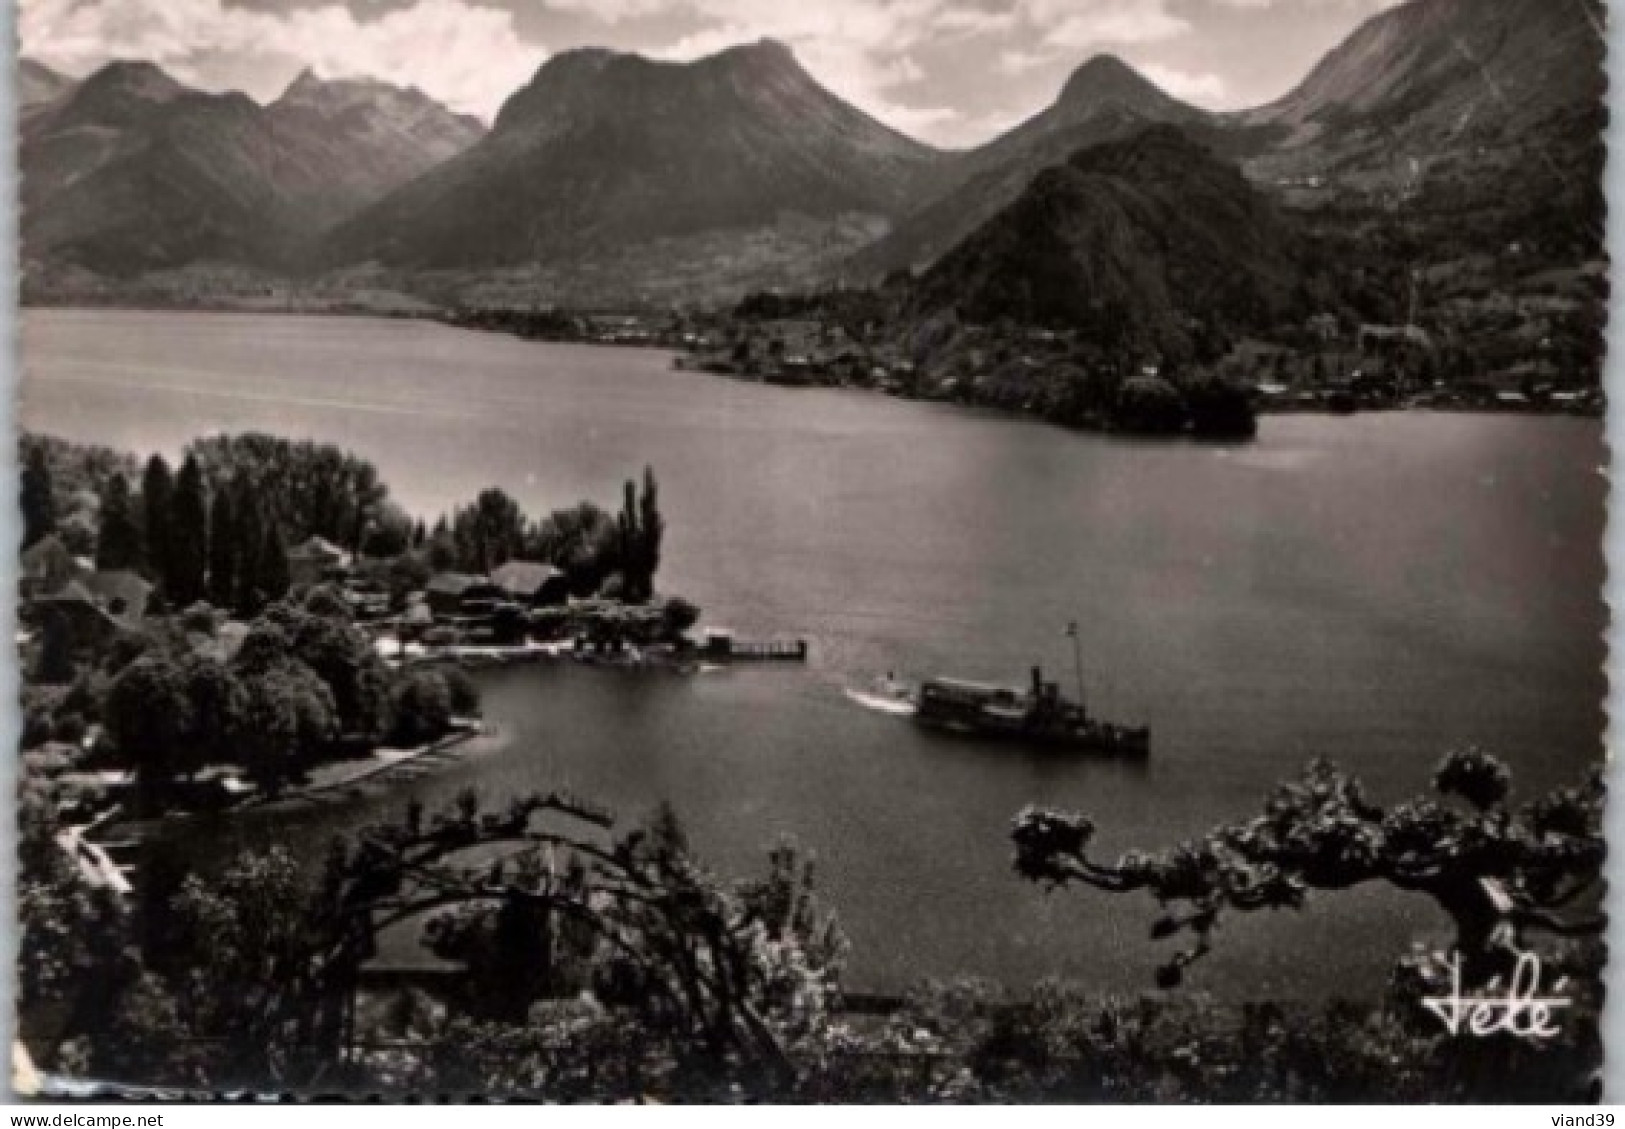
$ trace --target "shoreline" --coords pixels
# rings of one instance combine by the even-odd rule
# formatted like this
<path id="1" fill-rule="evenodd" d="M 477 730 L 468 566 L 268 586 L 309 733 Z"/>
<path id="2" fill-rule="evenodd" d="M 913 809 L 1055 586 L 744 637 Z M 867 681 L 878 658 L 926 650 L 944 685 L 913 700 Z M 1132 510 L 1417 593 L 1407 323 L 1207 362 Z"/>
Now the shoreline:
<path id="1" fill-rule="evenodd" d="M 231 305 L 170 305 L 121 302 L 91 303 L 83 301 L 56 302 L 19 300 L 18 310 L 103 312 L 109 309 L 151 314 L 187 314 L 341 318 L 432 323 L 467 332 L 507 336 L 531 344 L 577 345 L 598 348 L 665 351 L 672 354 L 672 370 L 704 374 L 735 382 L 793 389 L 820 389 L 876 394 L 892 399 L 990 412 L 1005 418 L 1040 423 L 1082 433 L 1134 438 L 1180 440 L 1220 443 L 1247 443 L 1255 436 L 1221 432 L 1206 434 L 1149 432 L 1076 425 L 1050 419 L 1040 413 L 952 397 L 908 395 L 882 387 L 851 381 L 785 381 L 719 370 L 702 363 L 686 363 L 701 355 L 670 341 L 606 341 L 588 337 L 536 337 L 506 329 L 474 325 L 459 321 L 444 309 L 413 312 L 357 309 L 240 307 Z M 1352 410 L 1321 405 L 1263 403 L 1255 407 L 1256 417 L 1305 415 L 1347 417 L 1362 415 L 1424 412 L 1429 414 L 1500 415 L 1604 420 L 1607 407 L 1569 408 L 1538 404 L 1522 405 L 1447 403 L 1399 403 L 1357 406 Z"/>
<path id="2" fill-rule="evenodd" d="M 219 814 L 233 815 L 251 811 L 278 811 L 303 805 L 320 804 L 334 799 L 347 800 L 357 795 L 363 787 L 384 783 L 393 775 L 411 770 L 410 777 L 422 776 L 438 767 L 448 767 L 478 753 L 499 750 L 511 739 L 511 733 L 503 726 L 481 721 L 480 728 L 455 732 L 424 745 L 405 750 L 377 748 L 360 769 L 336 779 L 309 785 L 271 797 L 254 797 Z"/>
<path id="3" fill-rule="evenodd" d="M 174 827 L 212 820 L 230 821 L 246 815 L 285 814 L 324 805 L 348 802 L 365 796 L 365 789 L 383 787 L 403 774 L 410 781 L 443 768 L 449 768 L 475 756 L 501 751 L 511 743 L 513 734 L 510 726 L 481 720 L 481 729 L 454 732 L 417 748 L 402 750 L 375 750 L 356 770 L 330 781 L 305 785 L 271 797 L 256 795 L 232 806 L 214 810 L 173 810 L 156 817 L 125 820 L 114 817 L 104 822 L 120 841 L 147 839 Z M 380 752 L 395 754 L 381 757 Z"/>

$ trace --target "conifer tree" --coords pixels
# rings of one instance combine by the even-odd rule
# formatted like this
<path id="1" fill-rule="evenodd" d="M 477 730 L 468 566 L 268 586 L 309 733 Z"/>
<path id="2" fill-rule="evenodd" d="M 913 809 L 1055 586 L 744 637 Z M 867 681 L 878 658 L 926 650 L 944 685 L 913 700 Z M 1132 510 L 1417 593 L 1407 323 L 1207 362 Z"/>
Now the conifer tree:
<path id="1" fill-rule="evenodd" d="M 280 599 L 287 594 L 291 585 L 286 543 L 275 521 L 264 522 L 259 544 L 259 559 L 256 570 L 260 597 L 266 604 Z"/>
<path id="2" fill-rule="evenodd" d="M 172 605 L 184 608 L 204 597 L 208 558 L 207 503 L 202 469 L 194 456 L 188 455 L 176 479 L 169 531 L 171 538 L 169 572 L 165 578 L 167 594 Z"/>
<path id="3" fill-rule="evenodd" d="M 174 484 L 171 469 L 162 456 L 155 454 L 149 460 L 144 471 L 141 492 L 144 515 L 146 558 L 149 576 L 162 585 L 171 568 L 170 558 L 172 541 L 171 530 Z"/>
<path id="4" fill-rule="evenodd" d="M 99 570 L 122 570 L 139 568 L 143 558 L 141 534 L 135 515 L 135 504 L 126 478 L 121 474 L 116 474 L 108 482 L 101 503 L 100 527 L 96 546 L 95 563 Z"/>
<path id="5" fill-rule="evenodd" d="M 644 475 L 643 492 L 640 501 L 640 592 L 642 600 L 654 596 L 654 576 L 659 567 L 664 527 L 664 520 L 658 508 L 658 486 L 651 467 L 646 466 Z"/>
<path id="6" fill-rule="evenodd" d="M 217 607 L 230 608 L 234 599 L 239 563 L 238 559 L 239 539 L 231 489 L 221 488 L 216 491 L 211 502 L 209 521 L 209 565 L 207 587 L 209 602 Z"/>
<path id="7" fill-rule="evenodd" d="M 248 495 L 238 497 L 233 528 L 236 536 L 236 561 L 233 603 L 239 617 L 248 619 L 258 614 L 264 603 L 260 590 L 259 570 L 264 532 L 263 516 Z"/>
<path id="8" fill-rule="evenodd" d="M 23 520 L 23 547 L 27 548 L 55 531 L 56 520 L 51 473 L 44 447 L 36 445 L 30 452 L 21 475 L 21 505 Z"/>

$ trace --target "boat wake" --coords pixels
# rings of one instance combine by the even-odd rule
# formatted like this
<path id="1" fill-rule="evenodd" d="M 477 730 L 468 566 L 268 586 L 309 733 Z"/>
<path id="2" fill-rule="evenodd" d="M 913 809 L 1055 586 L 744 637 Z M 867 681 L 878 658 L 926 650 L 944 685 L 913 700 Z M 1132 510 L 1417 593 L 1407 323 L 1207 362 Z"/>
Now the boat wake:
<path id="1" fill-rule="evenodd" d="M 847 688 L 843 691 L 849 699 L 866 708 L 877 712 L 895 716 L 911 716 L 916 713 L 917 708 L 914 702 L 880 693 Z"/>

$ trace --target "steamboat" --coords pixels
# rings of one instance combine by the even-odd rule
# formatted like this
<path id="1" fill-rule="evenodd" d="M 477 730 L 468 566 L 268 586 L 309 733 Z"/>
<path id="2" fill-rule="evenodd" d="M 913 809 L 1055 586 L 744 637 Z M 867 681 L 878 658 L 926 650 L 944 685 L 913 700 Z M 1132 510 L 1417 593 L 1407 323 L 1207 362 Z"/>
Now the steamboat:
<path id="1" fill-rule="evenodd" d="M 1042 669 L 1034 666 L 1030 686 L 1026 689 L 947 678 L 927 679 L 912 696 L 915 722 L 925 727 L 983 737 L 999 738 L 1125 757 L 1143 757 L 1149 754 L 1150 734 L 1148 727 L 1126 727 L 1091 717 L 1081 703 L 1069 700 L 1061 694 L 1058 684 L 1044 679 Z"/>

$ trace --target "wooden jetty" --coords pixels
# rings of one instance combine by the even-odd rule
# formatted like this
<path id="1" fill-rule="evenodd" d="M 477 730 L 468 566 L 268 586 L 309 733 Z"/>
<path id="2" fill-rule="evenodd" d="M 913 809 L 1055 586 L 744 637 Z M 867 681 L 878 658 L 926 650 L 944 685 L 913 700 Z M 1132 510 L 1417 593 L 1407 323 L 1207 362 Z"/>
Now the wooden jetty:
<path id="1" fill-rule="evenodd" d="M 708 628 L 703 632 L 699 652 L 701 658 L 712 661 L 778 661 L 805 662 L 808 656 L 808 644 L 805 638 L 788 639 L 752 640 L 741 640 L 730 630 L 723 628 Z"/>

